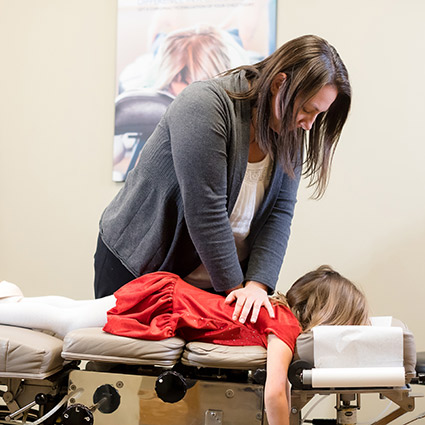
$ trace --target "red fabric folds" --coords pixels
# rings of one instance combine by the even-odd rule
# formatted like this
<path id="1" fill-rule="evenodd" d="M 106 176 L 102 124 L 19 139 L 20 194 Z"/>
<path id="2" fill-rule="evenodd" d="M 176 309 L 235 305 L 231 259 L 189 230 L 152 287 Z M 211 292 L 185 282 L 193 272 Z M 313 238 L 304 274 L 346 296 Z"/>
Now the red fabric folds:
<path id="1" fill-rule="evenodd" d="M 187 341 L 197 341 L 214 343 L 224 345 L 260 345 L 267 348 L 267 335 L 272 332 L 294 350 L 296 339 L 300 332 L 300 328 L 298 322 L 290 310 L 282 306 L 274 306 L 276 319 L 271 319 L 265 309 L 261 309 L 257 323 L 251 324 L 248 319 L 246 325 L 231 319 L 235 305 L 228 305 L 224 303 L 224 297 L 201 290 L 185 282 L 179 276 L 165 272 L 156 272 L 145 275 L 126 284 L 115 293 L 117 299 L 116 306 L 107 313 L 107 322 L 104 328 L 106 332 L 118 335 L 150 340 L 159 340 L 175 336 L 181 337 Z"/>

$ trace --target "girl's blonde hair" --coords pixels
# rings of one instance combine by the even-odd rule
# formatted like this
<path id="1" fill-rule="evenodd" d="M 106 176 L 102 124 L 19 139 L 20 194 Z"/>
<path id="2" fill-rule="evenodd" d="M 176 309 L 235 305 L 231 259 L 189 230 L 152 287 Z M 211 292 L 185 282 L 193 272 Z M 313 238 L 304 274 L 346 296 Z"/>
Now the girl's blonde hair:
<path id="1" fill-rule="evenodd" d="M 285 296 L 279 294 L 274 298 L 279 303 L 287 304 L 298 320 L 302 329 L 305 332 L 318 325 L 365 325 L 369 324 L 369 309 L 365 295 L 350 281 L 335 271 L 329 266 L 323 265 L 316 270 L 308 273 L 297 280 L 291 287 Z"/>

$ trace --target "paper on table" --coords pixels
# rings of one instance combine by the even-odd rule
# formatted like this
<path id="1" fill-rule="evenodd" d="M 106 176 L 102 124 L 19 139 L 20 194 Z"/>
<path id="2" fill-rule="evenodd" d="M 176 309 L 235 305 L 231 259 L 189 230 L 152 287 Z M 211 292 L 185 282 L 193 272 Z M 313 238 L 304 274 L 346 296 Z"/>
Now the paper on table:
<path id="1" fill-rule="evenodd" d="M 364 326 L 319 326 L 313 328 L 314 340 L 314 356 L 316 368 L 338 368 L 381 367 L 403 367 L 403 331 L 400 327 Z"/>

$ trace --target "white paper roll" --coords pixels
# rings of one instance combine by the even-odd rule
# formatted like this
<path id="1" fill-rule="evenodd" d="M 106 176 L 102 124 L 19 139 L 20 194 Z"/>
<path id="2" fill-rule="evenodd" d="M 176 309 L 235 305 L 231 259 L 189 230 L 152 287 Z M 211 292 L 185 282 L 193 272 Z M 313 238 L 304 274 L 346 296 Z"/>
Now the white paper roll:
<path id="1" fill-rule="evenodd" d="M 382 387 L 405 386 L 405 371 L 403 367 L 376 367 L 374 368 L 316 368 L 309 371 L 304 371 L 302 375 L 311 373 L 311 383 L 313 388 L 346 387 Z"/>

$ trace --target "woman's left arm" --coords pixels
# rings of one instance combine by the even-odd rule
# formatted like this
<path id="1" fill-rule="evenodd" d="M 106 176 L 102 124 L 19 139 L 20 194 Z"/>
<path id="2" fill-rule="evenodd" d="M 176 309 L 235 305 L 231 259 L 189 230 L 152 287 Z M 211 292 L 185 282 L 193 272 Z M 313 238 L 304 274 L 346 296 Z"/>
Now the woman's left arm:
<path id="1" fill-rule="evenodd" d="M 258 229 L 250 229 L 257 232 L 250 254 L 246 275 L 245 287 L 240 286 L 231 290 L 226 299 L 226 303 L 236 302 L 233 316 L 233 320 L 238 320 L 243 324 L 252 308 L 251 322 L 256 322 L 261 307 L 265 307 L 272 318 L 274 317 L 273 309 L 268 298 L 268 292 L 274 290 L 283 260 L 289 238 L 292 219 L 296 201 L 296 197 L 300 179 L 301 168 L 297 168 L 295 178 L 291 178 L 282 171 L 281 179 L 277 189 L 269 188 L 278 192 L 275 200 L 269 210 L 263 212 L 267 217 Z M 271 183 L 276 186 L 276 181 Z"/>
<path id="2" fill-rule="evenodd" d="M 293 355 L 292 351 L 284 342 L 271 333 L 268 337 L 267 360 L 267 375 L 265 387 L 265 405 L 267 417 L 269 425 L 289 425 L 289 395 L 287 391 L 287 377 L 288 369 L 292 359 Z"/>
<path id="3" fill-rule="evenodd" d="M 291 225 L 297 198 L 297 194 L 300 178 L 301 169 L 299 167 L 296 171 L 295 179 L 290 177 L 281 171 L 283 174 L 281 178 L 280 183 L 272 182 L 271 191 L 277 191 L 277 195 L 274 201 L 264 207 L 265 208 L 263 220 L 260 215 L 259 223 L 255 223 L 251 231 L 254 241 L 250 253 L 247 270 L 245 274 L 246 281 L 254 281 L 263 283 L 269 290 L 273 291 L 277 281 L 289 239 Z"/>

